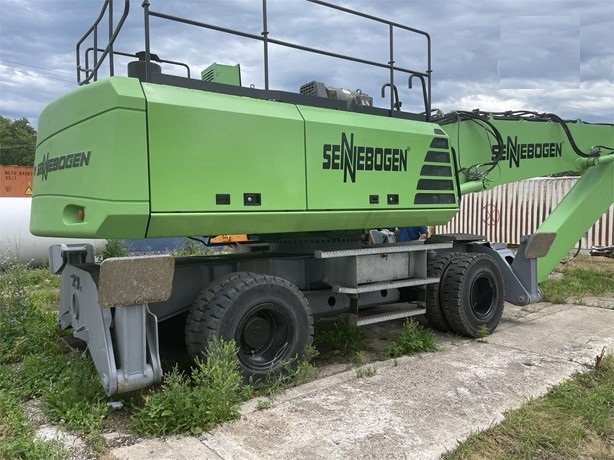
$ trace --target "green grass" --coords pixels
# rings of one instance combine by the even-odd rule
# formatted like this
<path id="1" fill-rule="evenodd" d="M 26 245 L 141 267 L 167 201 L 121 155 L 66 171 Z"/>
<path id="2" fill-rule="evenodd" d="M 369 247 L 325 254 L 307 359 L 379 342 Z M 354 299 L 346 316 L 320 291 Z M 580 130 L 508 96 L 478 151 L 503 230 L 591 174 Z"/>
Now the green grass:
<path id="1" fill-rule="evenodd" d="M 346 321 L 335 321 L 325 320 L 317 323 L 315 328 L 313 343 L 322 356 L 324 354 L 333 356 L 337 355 L 346 358 L 350 358 L 358 353 L 364 352 L 366 348 L 366 334 L 364 329 L 350 324 Z"/>
<path id="2" fill-rule="evenodd" d="M 566 303 L 571 299 L 591 296 L 614 297 L 614 259 L 602 257 L 594 257 L 581 255 L 562 266 L 556 271 L 562 275 L 562 279 L 548 279 L 540 284 L 544 300 L 553 303 Z"/>
<path id="3" fill-rule="evenodd" d="M 567 460 L 584 458 L 589 459 L 604 460 L 614 458 L 614 355 L 608 355 L 590 372 L 577 374 L 572 378 L 553 388 L 546 396 L 532 400 L 519 409 L 507 413 L 505 419 L 502 423 L 482 432 L 474 434 L 464 441 L 452 452 L 445 454 L 442 458 L 448 460 L 483 459 L 548 459 Z"/>
<path id="4" fill-rule="evenodd" d="M 105 259 L 115 257 L 125 257 L 129 255 L 129 250 L 127 245 L 125 241 L 120 239 L 108 239 L 104 249 L 102 253 L 102 258 Z"/>
<path id="5" fill-rule="evenodd" d="M 54 302 L 57 298 L 58 279 L 44 269 L 31 270 L 23 266 L 16 266 L 5 271 L 0 277 L 0 363 L 9 363 L 18 361 L 22 356 L 26 356 L 45 348 L 56 334 L 56 321 L 57 315 L 48 306 L 49 302 Z"/>
<path id="6" fill-rule="evenodd" d="M 270 399 L 292 387 L 312 381 L 318 378 L 319 374 L 319 369 L 315 366 L 313 362 L 319 355 L 319 351 L 312 345 L 305 348 L 302 358 L 297 361 L 297 357 L 292 357 L 281 363 L 278 370 L 269 372 L 265 379 L 252 386 L 253 396 L 264 396 Z"/>
<path id="7" fill-rule="evenodd" d="M 0 274 L 0 395 L 0 458 L 67 458 L 67 454 L 57 442 L 45 442 L 34 437 L 35 429 L 22 408 L 29 399 L 39 398 L 47 421 L 80 435 L 95 451 L 103 452 L 106 447 L 101 433 L 118 423 L 123 426 L 127 424 L 137 433 L 153 436 L 175 433 L 201 433 L 220 423 L 237 417 L 240 404 L 253 395 L 253 387 L 244 384 L 236 356 L 236 344 L 224 342 L 210 342 L 206 361 L 197 362 L 187 375 L 175 368 L 165 374 L 161 387 L 121 395 L 125 409 L 115 412 L 108 407 L 109 399 L 102 390 L 97 373 L 83 343 L 72 338 L 70 332 L 59 332 L 57 326 L 57 310 L 59 278 L 42 269 L 15 266 Z M 300 362 L 288 362 L 288 373 L 272 375 L 266 391 L 272 395 L 291 386 L 317 378 L 318 372 L 311 362 L 318 352 L 310 346 Z"/>
<path id="8" fill-rule="evenodd" d="M 219 255 L 221 252 L 212 247 L 205 246 L 204 244 L 195 241 L 191 239 L 186 239 L 183 247 L 172 252 L 175 257 L 194 256 L 202 256 Z M 222 252 L 227 252 L 227 249 L 223 249 Z"/>
<path id="9" fill-rule="evenodd" d="M 437 345 L 435 336 L 432 330 L 425 328 L 412 319 L 408 319 L 405 323 L 401 333 L 389 343 L 385 351 L 385 356 L 389 358 L 396 358 L 405 355 L 409 355 L 421 352 L 432 352 L 437 350 Z"/>
<path id="10" fill-rule="evenodd" d="M 0 458 L 14 458 L 53 459 L 68 458 L 69 454 L 56 442 L 47 442 L 34 438 L 35 428 L 26 415 L 22 402 L 34 396 L 45 396 L 49 388 L 61 372 L 57 365 L 60 361 L 55 359 L 61 352 L 57 344 L 56 314 L 52 313 L 49 303 L 57 300 L 58 279 L 45 270 L 16 266 L 8 269 L 0 275 L 0 389 Z"/>
<path id="11" fill-rule="evenodd" d="M 174 257 L 195 256 L 203 256 L 218 255 L 229 251 L 226 248 L 219 250 L 215 248 L 206 246 L 203 244 L 188 238 L 186 238 L 183 246 L 179 249 L 170 252 Z M 125 257 L 131 255 L 130 250 L 125 240 L 117 239 L 112 239 L 107 241 L 104 249 L 101 254 L 103 260 L 112 257 Z"/>
<path id="12" fill-rule="evenodd" d="M 314 346 L 308 349 L 304 360 L 298 363 L 288 362 L 288 373 L 274 375 L 259 389 L 244 386 L 236 371 L 236 351 L 223 344 L 211 352 L 207 361 L 198 363 L 184 375 L 175 368 L 164 375 L 163 386 L 120 396 L 125 404 L 123 410 L 113 411 L 106 406 L 109 400 L 103 393 L 90 358 L 82 343 L 57 330 L 57 310 L 59 279 L 44 269 L 13 267 L 0 274 L 0 422 L 0 458 L 67 458 L 67 452 L 56 442 L 45 442 L 34 437 L 35 429 L 24 410 L 24 403 L 33 397 L 38 399 L 48 420 L 80 435 L 96 450 L 104 451 L 105 447 L 101 433 L 107 429 L 128 424 L 134 431 L 151 436 L 174 433 L 200 433 L 223 421 L 237 417 L 239 404 L 252 395 L 271 397 L 298 383 L 303 383 L 318 378 L 319 371 L 312 360 L 326 361 L 330 356 L 358 365 L 357 376 L 368 377 L 375 374 L 375 368 L 367 366 L 376 358 L 386 358 L 437 349 L 433 333 L 413 321 L 407 321 L 400 333 L 388 334 L 379 350 L 370 350 L 365 330 L 343 322 L 320 322 L 315 329 Z M 573 452 L 569 446 L 582 445 L 598 453 L 592 458 L 608 458 L 600 453 L 612 438 L 612 379 L 610 374 L 610 387 L 601 385 L 592 398 L 570 386 L 554 392 L 561 397 L 556 407 L 568 405 L 583 413 L 586 419 L 561 421 L 559 413 L 542 415 L 543 420 L 525 422 L 539 427 L 539 433 L 526 434 L 519 454 L 501 458 L 529 458 L 538 451 L 530 450 L 534 444 L 543 449 L 551 443 L 558 446 L 554 456 L 536 458 L 569 458 L 557 452 Z M 562 267 L 563 281 L 542 284 L 549 296 L 561 295 L 566 297 L 589 295 L 614 295 L 614 261 L 601 258 L 585 259 L 579 258 Z M 560 435 L 545 430 L 548 425 L 561 425 L 571 430 Z M 457 458 L 490 458 L 490 451 L 486 454 L 475 454 Z M 612 358 L 607 358 L 601 368 L 610 370 Z M 516 424 L 521 425 L 527 416 L 521 413 Z M 605 371 L 597 370 L 595 379 Z M 585 399 L 589 406 L 582 408 Z M 264 410 L 266 402 L 258 406 Z"/>
<path id="13" fill-rule="evenodd" d="M 213 341 L 208 344 L 205 361 L 198 360 L 190 376 L 186 376 L 175 368 L 165 376 L 161 391 L 144 395 L 144 406 L 136 409 L 132 419 L 132 426 L 138 433 L 150 436 L 157 436 L 180 433 L 198 434 L 209 430 L 221 422 L 238 418 L 240 405 L 251 396 L 251 388 L 243 386 L 243 378 L 239 369 L 236 344 L 222 341 Z"/>
<path id="14" fill-rule="evenodd" d="M 363 367 L 358 367 L 356 370 L 356 377 L 359 378 L 367 378 L 372 377 L 377 374 L 377 369 L 373 366 L 361 366 Z"/>
<path id="15" fill-rule="evenodd" d="M 603 357 L 603 353 L 596 360 L 595 368 L 586 373 L 580 373 L 552 389 L 546 396 L 532 400 L 519 409 L 507 413 L 504 422 L 489 429 L 472 435 L 452 452 L 446 454 L 441 458 L 449 460 L 484 459 L 518 460 L 547 459 L 565 460 L 580 459 L 609 460 L 614 458 L 614 354 Z M 564 303 L 579 298 L 590 296 L 614 297 L 614 260 L 601 257 L 579 256 L 557 269 L 563 278 L 548 280 L 540 284 L 546 301 L 557 303 Z"/>
<path id="16" fill-rule="evenodd" d="M 317 377 L 317 370 L 310 361 L 317 356 L 317 350 L 313 347 L 307 347 L 303 358 L 297 363 L 291 359 L 284 364 L 284 372 L 275 372 L 264 382 L 255 387 L 244 385 L 244 381 L 237 358 L 237 345 L 233 342 L 211 341 L 206 348 L 206 361 L 197 361 L 189 376 L 183 373 L 176 367 L 166 374 L 160 391 L 145 392 L 140 403 L 134 405 L 131 426 L 137 433 L 149 436 L 157 436 L 181 433 L 198 434 L 209 430 L 220 423 L 238 418 L 240 405 L 255 395 L 265 396 L 269 399 L 257 401 L 257 409 L 261 410 L 270 407 L 272 398 L 290 387 L 313 380 Z"/>
<path id="17" fill-rule="evenodd" d="M 35 438 L 34 433 L 35 429 L 28 419 L 23 409 L 19 396 L 3 386 L 3 390 L 0 394 L 0 459 L 30 459 L 34 460 L 63 459 L 69 459 L 71 454 L 57 442 L 46 442 Z"/>

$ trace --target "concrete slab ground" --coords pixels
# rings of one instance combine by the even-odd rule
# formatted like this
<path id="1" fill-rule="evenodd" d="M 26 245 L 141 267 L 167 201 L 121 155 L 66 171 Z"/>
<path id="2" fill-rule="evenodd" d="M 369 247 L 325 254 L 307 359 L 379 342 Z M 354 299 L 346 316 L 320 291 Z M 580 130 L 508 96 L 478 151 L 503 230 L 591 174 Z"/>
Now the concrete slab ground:
<path id="1" fill-rule="evenodd" d="M 258 459 L 436 459 L 474 431 L 478 431 L 502 420 L 505 411 L 518 407 L 531 398 L 546 393 L 549 388 L 590 365 L 603 348 L 614 352 L 614 310 L 603 306 L 555 305 L 540 303 L 522 309 L 507 304 L 502 322 L 494 334 L 481 341 L 440 336 L 441 351 L 375 363 L 376 373 L 370 377 L 358 378 L 355 369 L 330 376 L 293 389 L 275 398 L 269 410 L 256 410 L 257 400 L 245 403 L 240 420 L 227 423 L 200 437 L 173 437 L 151 440 L 112 450 L 111 455 L 119 460 L 158 459 L 178 460 L 185 459 L 243 460 Z"/>

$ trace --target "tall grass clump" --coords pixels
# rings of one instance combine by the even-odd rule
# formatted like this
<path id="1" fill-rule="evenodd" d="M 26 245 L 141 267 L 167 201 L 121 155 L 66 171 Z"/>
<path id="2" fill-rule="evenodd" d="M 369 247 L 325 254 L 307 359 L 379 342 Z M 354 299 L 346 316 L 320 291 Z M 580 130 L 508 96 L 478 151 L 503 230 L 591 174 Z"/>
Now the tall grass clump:
<path id="1" fill-rule="evenodd" d="M 117 239 L 108 239 L 104 249 L 102 253 L 102 259 L 105 259 L 115 257 L 127 257 L 130 253 L 128 246 L 125 240 Z"/>
<path id="2" fill-rule="evenodd" d="M 42 442 L 30 434 L 35 430 L 25 418 L 19 423 L 19 414 L 23 409 L 20 404 L 32 398 L 39 398 L 44 402 L 42 410 L 51 421 L 61 424 L 65 429 L 74 430 L 92 440 L 99 441 L 107 412 L 106 397 L 102 391 L 98 376 L 89 357 L 80 350 L 71 347 L 59 332 L 57 324 L 57 307 L 59 278 L 45 269 L 35 269 L 24 266 L 12 266 L 0 274 L 0 384 L 3 393 L 12 395 L 12 400 L 5 400 L 5 404 L 13 405 L 4 413 L 14 415 L 13 420 L 17 421 L 9 439 L 2 440 L 18 449 L 12 452 L 13 458 L 30 458 Z M 46 458 L 61 458 L 54 454 Z"/>
<path id="3" fill-rule="evenodd" d="M 385 351 L 386 356 L 392 358 L 413 354 L 424 351 L 428 352 L 432 352 L 437 350 L 436 338 L 432 330 L 425 328 L 412 319 L 408 319 L 405 323 L 401 333 L 389 343 Z"/>
<path id="4" fill-rule="evenodd" d="M 366 334 L 364 328 L 353 325 L 346 321 L 322 321 L 317 324 L 315 330 L 313 344 L 320 353 L 328 353 L 334 355 L 340 355 L 344 357 L 349 357 L 354 355 L 358 352 L 364 351 L 366 347 Z"/>
<path id="5" fill-rule="evenodd" d="M 52 284 L 52 289 L 54 281 L 34 273 L 27 266 L 17 265 L 9 268 L 0 274 L 0 363 L 18 362 L 20 358 L 46 349 L 48 344 L 57 336 L 56 316 L 42 304 L 50 297 L 44 292 L 45 284 Z"/>
<path id="6" fill-rule="evenodd" d="M 22 403 L 33 396 L 43 394 L 47 385 L 58 373 L 54 357 L 58 355 L 56 318 L 48 304 L 57 300 L 57 288 L 58 280 L 46 270 L 36 269 L 21 265 L 14 265 L 0 272 L 0 458 L 55 459 L 69 458 L 70 454 L 57 442 L 46 442 L 35 437 L 35 427 L 29 420 Z"/>
<path id="7" fill-rule="evenodd" d="M 185 432 L 196 434 L 211 430 L 216 424 L 239 417 L 239 405 L 251 395 L 251 388 L 243 386 L 243 379 L 237 358 L 238 349 L 235 343 L 218 340 L 211 340 L 208 345 L 205 354 L 207 359 L 197 360 L 189 378 L 175 367 L 165 375 L 161 390 L 144 395 L 143 407 L 136 408 L 132 418 L 132 426 L 138 433 L 150 436 L 157 436 Z"/>

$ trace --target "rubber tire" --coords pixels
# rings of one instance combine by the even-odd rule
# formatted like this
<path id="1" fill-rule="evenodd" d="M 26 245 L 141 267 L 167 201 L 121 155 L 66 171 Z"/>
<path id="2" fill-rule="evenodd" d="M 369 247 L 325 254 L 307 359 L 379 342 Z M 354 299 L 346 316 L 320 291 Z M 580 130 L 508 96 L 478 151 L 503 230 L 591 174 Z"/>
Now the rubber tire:
<path id="1" fill-rule="evenodd" d="M 426 285 L 426 311 L 425 316 L 431 328 L 445 332 L 450 330 L 449 326 L 441 305 L 441 283 Z M 427 277 L 437 277 L 442 279 L 451 262 L 460 256 L 460 253 L 442 253 L 429 260 L 427 264 Z"/>
<path id="2" fill-rule="evenodd" d="M 484 333 L 483 327 L 485 326 L 489 334 L 493 332 L 499 323 L 503 310 L 505 295 L 505 288 L 503 278 L 496 262 L 490 255 L 479 253 L 462 254 L 450 263 L 441 281 L 441 290 L 442 308 L 446 319 L 451 330 L 459 334 L 471 337 L 478 337 Z"/>
<path id="3" fill-rule="evenodd" d="M 301 291 L 288 281 L 274 276 L 243 272 L 235 272 L 216 280 L 200 294 L 191 307 L 186 322 L 185 336 L 187 351 L 193 359 L 202 355 L 210 339 L 217 338 L 228 340 L 235 340 L 239 349 L 238 356 L 240 367 L 246 381 L 254 383 L 265 380 L 269 375 L 285 371 L 290 360 L 294 366 L 303 355 L 305 347 L 311 344 L 313 339 L 313 320 L 312 313 L 307 301 Z M 259 349 L 250 346 L 242 333 L 248 331 L 250 320 L 258 322 L 260 326 L 268 325 L 270 334 Z M 261 335 L 256 338 L 253 331 L 260 331 L 258 324 L 252 331 L 251 339 L 259 340 Z"/>

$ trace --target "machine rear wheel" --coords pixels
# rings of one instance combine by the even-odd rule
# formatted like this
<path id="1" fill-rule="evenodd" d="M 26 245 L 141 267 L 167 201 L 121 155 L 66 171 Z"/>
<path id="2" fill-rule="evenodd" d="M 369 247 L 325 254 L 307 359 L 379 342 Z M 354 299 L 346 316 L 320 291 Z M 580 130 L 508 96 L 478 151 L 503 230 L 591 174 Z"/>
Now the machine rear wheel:
<path id="1" fill-rule="evenodd" d="M 426 318 L 430 326 L 435 329 L 441 331 L 446 332 L 450 329 L 441 305 L 441 283 L 427 285 L 426 290 Z M 429 260 L 427 267 L 427 277 L 438 277 L 443 280 L 444 274 L 450 264 L 454 259 L 459 257 L 461 253 L 445 253 L 437 255 L 435 258 Z"/>
<path id="2" fill-rule="evenodd" d="M 191 307 L 186 323 L 186 343 L 188 351 L 192 357 L 197 357 L 205 350 L 208 340 L 215 338 L 235 341 L 238 347 L 238 357 L 241 369 L 245 377 L 255 382 L 262 380 L 272 373 L 282 372 L 289 361 L 301 357 L 305 347 L 312 343 L 313 331 L 313 320 L 311 310 L 304 296 L 294 285 L 283 279 L 272 276 L 243 272 L 238 272 L 226 276 L 214 282 L 204 290 Z"/>
<path id="3" fill-rule="evenodd" d="M 441 292 L 442 308 L 450 329 L 459 334 L 471 337 L 477 337 L 482 334 L 485 326 L 488 333 L 494 331 L 500 320 L 503 310 L 505 296 L 503 279 L 496 262 L 490 255 L 479 253 L 472 254 L 462 254 L 450 263 L 441 280 Z"/>

